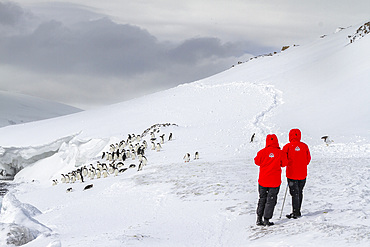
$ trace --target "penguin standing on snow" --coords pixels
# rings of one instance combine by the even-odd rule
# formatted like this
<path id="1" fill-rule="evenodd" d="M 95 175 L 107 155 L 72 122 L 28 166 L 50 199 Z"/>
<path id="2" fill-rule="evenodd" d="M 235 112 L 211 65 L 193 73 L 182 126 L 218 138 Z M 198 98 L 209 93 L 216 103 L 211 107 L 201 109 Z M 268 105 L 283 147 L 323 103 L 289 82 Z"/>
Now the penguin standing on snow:
<path id="1" fill-rule="evenodd" d="M 82 170 L 82 173 L 83 177 L 87 177 L 88 175 L 88 170 L 85 165 Z"/>
<path id="2" fill-rule="evenodd" d="M 119 169 L 118 168 L 114 168 L 114 173 L 113 171 L 115 177 L 116 176 L 117 176 L 119 172 Z"/>
<path id="3" fill-rule="evenodd" d="M 102 174 L 103 178 L 104 178 L 108 177 L 108 173 L 106 169 L 104 168 L 102 172 Z"/>
<path id="4" fill-rule="evenodd" d="M 145 166 L 147 163 L 147 158 L 145 156 L 141 155 L 139 157 L 139 161 L 143 163 L 142 165 Z"/>
<path id="5" fill-rule="evenodd" d="M 331 143 L 334 142 L 328 138 L 330 137 L 328 136 L 324 136 L 320 138 L 323 139 L 327 146 Z"/>
<path id="6" fill-rule="evenodd" d="M 194 160 L 200 159 L 199 158 L 199 152 L 195 152 L 195 156 Z"/>
<path id="7" fill-rule="evenodd" d="M 111 162 L 113 159 L 113 153 L 114 152 L 108 154 L 108 160 Z"/>
<path id="8" fill-rule="evenodd" d="M 141 171 L 143 166 L 143 161 L 140 161 L 140 162 L 138 166 L 138 171 Z"/>
<path id="9" fill-rule="evenodd" d="M 97 179 L 101 178 L 101 170 L 99 169 L 97 169 L 96 172 Z"/>
<path id="10" fill-rule="evenodd" d="M 161 150 L 162 146 L 161 147 L 160 143 L 157 143 L 156 150 L 158 152 Z"/>
<path id="11" fill-rule="evenodd" d="M 96 171 L 94 167 L 90 168 L 90 176 L 89 176 L 91 180 L 94 179 Z"/>
<path id="12" fill-rule="evenodd" d="M 83 183 L 84 182 L 83 175 L 81 169 L 78 169 L 77 172 L 77 180 L 79 180 Z"/>
<path id="13" fill-rule="evenodd" d="M 126 153 L 124 150 L 121 155 L 121 160 L 124 161 L 126 160 L 127 156 L 126 157 Z"/>
<path id="14" fill-rule="evenodd" d="M 70 183 L 70 177 L 67 173 L 65 176 L 65 183 Z"/>
<path id="15" fill-rule="evenodd" d="M 160 137 L 160 143 L 163 144 L 164 144 L 164 138 L 165 134 L 162 134 Z"/>
<path id="16" fill-rule="evenodd" d="M 144 139 L 143 143 L 145 150 L 147 147 L 147 143 Z"/>
<path id="17" fill-rule="evenodd" d="M 61 174 L 62 178 L 61 176 L 61 181 L 62 183 L 66 183 L 66 178 L 64 174 Z"/>
<path id="18" fill-rule="evenodd" d="M 185 154 L 184 158 L 183 158 L 185 162 L 186 163 L 190 161 L 190 154 L 188 153 L 186 154 Z"/>
<path id="19" fill-rule="evenodd" d="M 151 132 L 150 135 L 151 135 L 151 139 L 152 141 L 156 140 L 156 138 L 154 132 Z"/>
<path id="20" fill-rule="evenodd" d="M 253 133 L 253 135 L 251 137 L 250 143 L 252 143 L 253 142 L 255 137 L 255 133 Z"/>
<path id="21" fill-rule="evenodd" d="M 115 165 L 113 164 L 109 164 L 108 170 L 107 170 L 109 174 L 113 174 L 114 173 Z M 120 162 L 117 164 L 121 163 L 123 162 Z"/>

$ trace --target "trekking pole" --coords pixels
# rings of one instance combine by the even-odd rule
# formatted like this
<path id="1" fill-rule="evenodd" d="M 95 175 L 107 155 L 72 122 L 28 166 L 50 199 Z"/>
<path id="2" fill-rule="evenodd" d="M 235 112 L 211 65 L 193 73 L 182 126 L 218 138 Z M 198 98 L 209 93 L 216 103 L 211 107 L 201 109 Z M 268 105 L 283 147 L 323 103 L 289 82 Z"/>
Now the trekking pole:
<path id="1" fill-rule="evenodd" d="M 279 219 L 281 219 L 282 215 L 285 202 L 287 192 L 288 188 L 288 183 L 286 189 L 283 202 L 281 212 Z"/>

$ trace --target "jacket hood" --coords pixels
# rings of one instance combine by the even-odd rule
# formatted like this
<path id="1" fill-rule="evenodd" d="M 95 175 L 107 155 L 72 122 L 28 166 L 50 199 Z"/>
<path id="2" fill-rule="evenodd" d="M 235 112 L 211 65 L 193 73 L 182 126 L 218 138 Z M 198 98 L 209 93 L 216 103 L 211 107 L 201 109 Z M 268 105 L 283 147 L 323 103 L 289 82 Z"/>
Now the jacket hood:
<path id="1" fill-rule="evenodd" d="M 266 141 L 266 147 L 273 147 L 280 148 L 279 145 L 277 136 L 274 134 L 269 134 L 268 136 L 267 134 Z"/>
<path id="2" fill-rule="evenodd" d="M 299 142 L 301 139 L 301 131 L 298 129 L 291 129 L 289 133 L 289 140 L 290 142 L 294 141 Z"/>

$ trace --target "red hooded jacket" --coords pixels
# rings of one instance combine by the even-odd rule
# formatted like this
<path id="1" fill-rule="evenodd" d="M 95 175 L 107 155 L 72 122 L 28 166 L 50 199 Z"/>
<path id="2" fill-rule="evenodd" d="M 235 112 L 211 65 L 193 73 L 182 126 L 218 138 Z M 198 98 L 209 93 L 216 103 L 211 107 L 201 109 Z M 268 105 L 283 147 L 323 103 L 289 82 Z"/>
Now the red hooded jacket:
<path id="1" fill-rule="evenodd" d="M 287 178 L 297 180 L 304 180 L 307 176 L 307 167 L 310 162 L 311 158 L 310 152 L 308 147 L 305 143 L 301 142 L 301 131 L 298 129 L 292 129 L 289 133 L 289 140 L 290 142 L 283 147 L 283 151 L 287 154 L 288 164 L 286 170 L 286 174 Z"/>
<path id="2" fill-rule="evenodd" d="M 280 148 L 278 142 L 277 136 L 275 134 L 271 134 L 266 136 L 266 147 L 259 151 L 254 159 L 256 165 L 260 166 L 260 169 L 258 182 L 261 186 L 266 187 L 279 187 L 281 183 L 281 167 L 285 167 L 287 164 L 287 160 L 286 155 Z"/>

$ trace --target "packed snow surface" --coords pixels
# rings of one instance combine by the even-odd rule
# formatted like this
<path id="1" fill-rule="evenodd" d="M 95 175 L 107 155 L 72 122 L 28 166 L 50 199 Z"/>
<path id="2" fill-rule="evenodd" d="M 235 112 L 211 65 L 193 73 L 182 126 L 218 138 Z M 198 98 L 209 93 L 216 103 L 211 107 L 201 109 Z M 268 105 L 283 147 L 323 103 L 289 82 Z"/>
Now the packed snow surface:
<path id="1" fill-rule="evenodd" d="M 348 38 L 359 28 L 355 26 L 324 37 L 309 45 L 292 47 L 271 57 L 263 57 L 246 62 L 217 75 L 165 91 L 100 109 L 87 111 L 63 117 L 1 128 L 1 163 L 8 173 L 17 172 L 8 193 L 3 199 L 0 217 L 0 245 L 46 246 L 50 247 L 69 246 L 296 246 L 366 246 L 370 240 L 370 189 L 369 94 L 370 62 L 368 58 L 370 43 L 369 35 L 351 42 Z M 266 134 L 275 132 L 282 147 L 287 141 L 290 128 L 299 128 L 302 132 L 302 140 L 309 145 L 312 157 L 305 189 L 302 210 L 303 218 L 289 220 L 284 216 L 292 211 L 289 192 L 282 210 L 286 186 L 285 169 L 282 175 L 282 183 L 273 219 L 276 225 L 271 227 L 256 227 L 256 219 L 258 167 L 252 163 L 257 151 L 264 147 Z M 134 134 L 142 136 L 140 140 L 132 140 L 132 144 L 148 142 L 145 153 L 148 163 L 138 172 L 139 157 L 127 158 L 119 174 L 72 183 L 61 183 L 61 175 L 91 164 L 109 163 L 102 154 Z M 156 145 L 152 151 L 150 132 L 154 132 Z M 157 144 L 164 133 L 164 141 L 158 151 Z M 190 153 L 190 162 L 183 162 L 185 153 Z M 326 143 L 320 138 L 328 134 L 330 142 Z M 56 178 L 59 184 L 51 186 Z M 255 133 L 254 141 L 250 142 L 251 136 Z M 195 159 L 195 152 L 199 153 L 199 159 Z M 94 185 L 89 189 L 85 189 L 87 185 Z"/>

